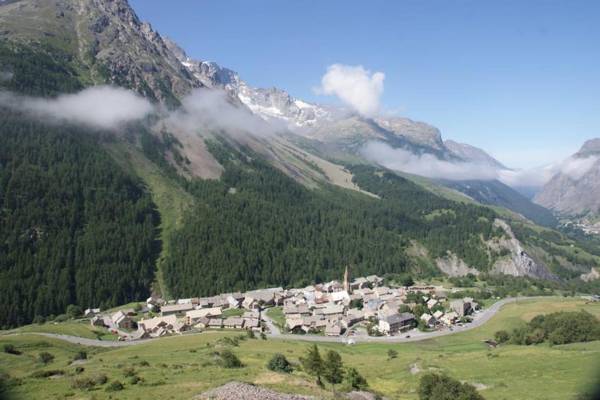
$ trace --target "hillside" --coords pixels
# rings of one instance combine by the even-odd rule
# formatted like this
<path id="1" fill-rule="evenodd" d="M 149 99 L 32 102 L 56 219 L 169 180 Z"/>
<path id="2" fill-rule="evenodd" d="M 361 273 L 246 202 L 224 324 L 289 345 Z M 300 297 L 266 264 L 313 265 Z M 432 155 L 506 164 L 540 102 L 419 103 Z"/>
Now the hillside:
<path id="1" fill-rule="evenodd" d="M 154 290 L 166 296 L 188 297 L 272 285 L 301 285 L 339 277 L 347 264 L 360 273 L 436 276 L 448 271 L 458 275 L 468 273 L 503 273 L 547 279 L 571 279 L 599 264 L 597 257 L 557 232 L 509 218 L 488 207 L 444 197 L 385 168 L 357 160 L 357 147 L 371 136 L 419 152 L 435 151 L 450 161 L 459 157 L 448 152 L 436 128 L 406 119 L 383 122 L 354 116 L 320 125 L 312 136 L 287 130 L 256 117 L 251 107 L 228 92 L 193 89 L 209 85 L 200 61 L 186 67 L 172 44 L 139 20 L 126 1 L 97 0 L 88 2 L 22 0 L 0 4 L 0 71 L 7 72 L 0 82 L 2 123 L 0 134 L 0 201 L 2 208 L 0 231 L 0 326 L 12 326 L 30 322 L 36 317 L 62 313 L 70 303 L 85 307 L 105 307 L 143 298 Z M 122 107 L 111 108 L 89 91 L 91 86 L 125 103 L 140 112 L 122 114 Z M 94 117 L 112 113 L 120 117 L 110 126 Z M 344 133 L 325 145 L 320 140 L 338 128 Z M 76 102 L 91 99 L 92 106 L 82 111 Z M 345 165 L 331 154 L 342 154 Z"/>
<path id="2" fill-rule="evenodd" d="M 540 225 L 553 228 L 557 226 L 557 221 L 552 212 L 545 208 L 532 202 L 515 190 L 497 180 L 492 181 L 443 181 L 444 185 L 459 191 L 467 195 L 482 204 L 489 205 L 500 206 L 520 214 L 534 222 Z"/>

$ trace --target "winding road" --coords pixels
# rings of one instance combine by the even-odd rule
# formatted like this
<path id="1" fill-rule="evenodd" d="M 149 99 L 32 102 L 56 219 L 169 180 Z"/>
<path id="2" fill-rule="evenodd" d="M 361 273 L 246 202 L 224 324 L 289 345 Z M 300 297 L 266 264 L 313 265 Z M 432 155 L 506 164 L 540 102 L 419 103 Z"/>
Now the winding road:
<path id="1" fill-rule="evenodd" d="M 363 335 L 349 338 L 345 336 L 337 337 L 332 337 L 316 335 L 306 335 L 282 334 L 270 318 L 265 315 L 264 318 L 270 333 L 266 334 L 270 339 L 284 340 L 318 342 L 324 342 L 347 343 L 350 339 L 355 343 L 392 343 L 415 342 L 463 332 L 480 327 L 492 318 L 504 305 L 524 300 L 534 299 L 537 297 L 517 297 L 502 299 L 495 303 L 488 308 L 474 314 L 472 322 L 461 326 L 455 326 L 451 329 L 446 329 L 438 331 L 426 332 L 415 330 L 406 333 L 401 336 L 390 336 L 374 337 Z M 106 347 L 123 347 L 144 344 L 158 339 L 146 339 L 135 341 L 105 341 L 68 335 L 48 333 L 35 333 L 31 332 L 26 334 L 33 334 L 66 341 L 71 343 L 85 346 Z M 199 335 L 204 333 L 199 332 L 197 333 L 191 333 L 185 335 Z M 410 334 L 410 338 L 405 336 Z"/>

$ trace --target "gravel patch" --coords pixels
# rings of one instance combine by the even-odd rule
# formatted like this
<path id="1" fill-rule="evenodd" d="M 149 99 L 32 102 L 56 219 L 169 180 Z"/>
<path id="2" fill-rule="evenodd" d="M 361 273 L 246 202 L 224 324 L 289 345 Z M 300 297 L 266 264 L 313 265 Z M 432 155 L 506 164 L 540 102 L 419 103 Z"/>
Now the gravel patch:
<path id="1" fill-rule="evenodd" d="M 312 397 L 286 394 L 245 383 L 237 382 L 231 382 L 224 385 L 206 392 L 205 392 L 193 398 L 196 400 L 255 400 L 259 399 L 264 400 L 308 400 L 315 399 Z"/>

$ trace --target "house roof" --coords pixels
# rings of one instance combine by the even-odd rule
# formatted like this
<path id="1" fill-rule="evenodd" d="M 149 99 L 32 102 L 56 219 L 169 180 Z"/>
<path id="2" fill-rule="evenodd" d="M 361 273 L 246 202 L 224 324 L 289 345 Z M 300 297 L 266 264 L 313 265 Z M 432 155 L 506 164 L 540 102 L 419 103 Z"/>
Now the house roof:
<path id="1" fill-rule="evenodd" d="M 329 303 L 327 307 L 323 309 L 323 314 L 326 315 L 336 314 L 340 314 L 344 312 L 344 306 L 342 305 L 333 304 Z"/>
<path id="2" fill-rule="evenodd" d="M 244 319 L 240 317 L 227 317 L 223 322 L 224 326 L 242 326 L 244 322 Z"/>
<path id="3" fill-rule="evenodd" d="M 389 314 L 383 317 L 382 319 L 391 325 L 398 324 L 402 324 L 409 321 L 414 320 L 414 315 L 410 313 L 402 313 L 400 314 L 396 313 L 394 314 Z"/>
<path id="4" fill-rule="evenodd" d="M 220 316 L 222 315 L 222 311 L 220 307 L 215 307 L 211 308 L 208 308 L 193 310 L 186 312 L 186 317 L 193 319 L 205 317 L 211 317 Z"/>
<path id="5" fill-rule="evenodd" d="M 154 331 L 157 327 L 162 326 L 166 326 L 170 325 L 173 326 L 177 321 L 176 315 L 170 315 L 168 316 L 161 317 L 157 317 L 150 319 L 146 320 L 142 320 L 137 324 L 144 327 L 142 328 L 147 331 Z"/>
<path id="6" fill-rule="evenodd" d="M 341 326 L 340 326 L 337 324 L 327 324 L 325 328 L 325 334 L 328 335 L 339 335 L 341 332 Z"/>
<path id="7" fill-rule="evenodd" d="M 183 303 L 185 304 L 180 304 L 166 305 L 161 308 L 161 312 L 165 313 L 178 312 L 183 312 L 191 310 L 195 307 L 190 303 Z"/>

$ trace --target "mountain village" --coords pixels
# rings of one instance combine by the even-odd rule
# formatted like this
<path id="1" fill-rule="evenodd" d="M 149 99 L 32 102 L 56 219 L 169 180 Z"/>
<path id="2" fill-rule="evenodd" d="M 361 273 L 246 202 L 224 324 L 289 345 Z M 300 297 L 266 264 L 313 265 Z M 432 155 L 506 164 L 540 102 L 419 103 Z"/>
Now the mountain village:
<path id="1" fill-rule="evenodd" d="M 93 326 L 106 328 L 119 335 L 119 340 L 137 340 L 209 329 L 233 329 L 278 334 L 282 331 L 291 334 L 309 334 L 336 337 L 343 336 L 349 338 L 362 329 L 369 336 L 393 336 L 404 334 L 412 329 L 433 330 L 452 329 L 452 325 L 470 322 L 469 315 L 481 308 L 472 298 L 448 299 L 448 290 L 440 286 L 384 286 L 384 279 L 375 275 L 350 280 L 347 267 L 342 281 L 335 280 L 302 288 L 284 289 L 280 287 L 222 294 L 210 297 L 191 298 L 168 301 L 154 297 L 148 298 L 144 307 L 121 309 L 114 313 L 101 313 L 99 309 L 85 309 L 85 316 L 90 318 Z M 279 318 L 271 315 L 270 310 L 278 310 Z"/>

